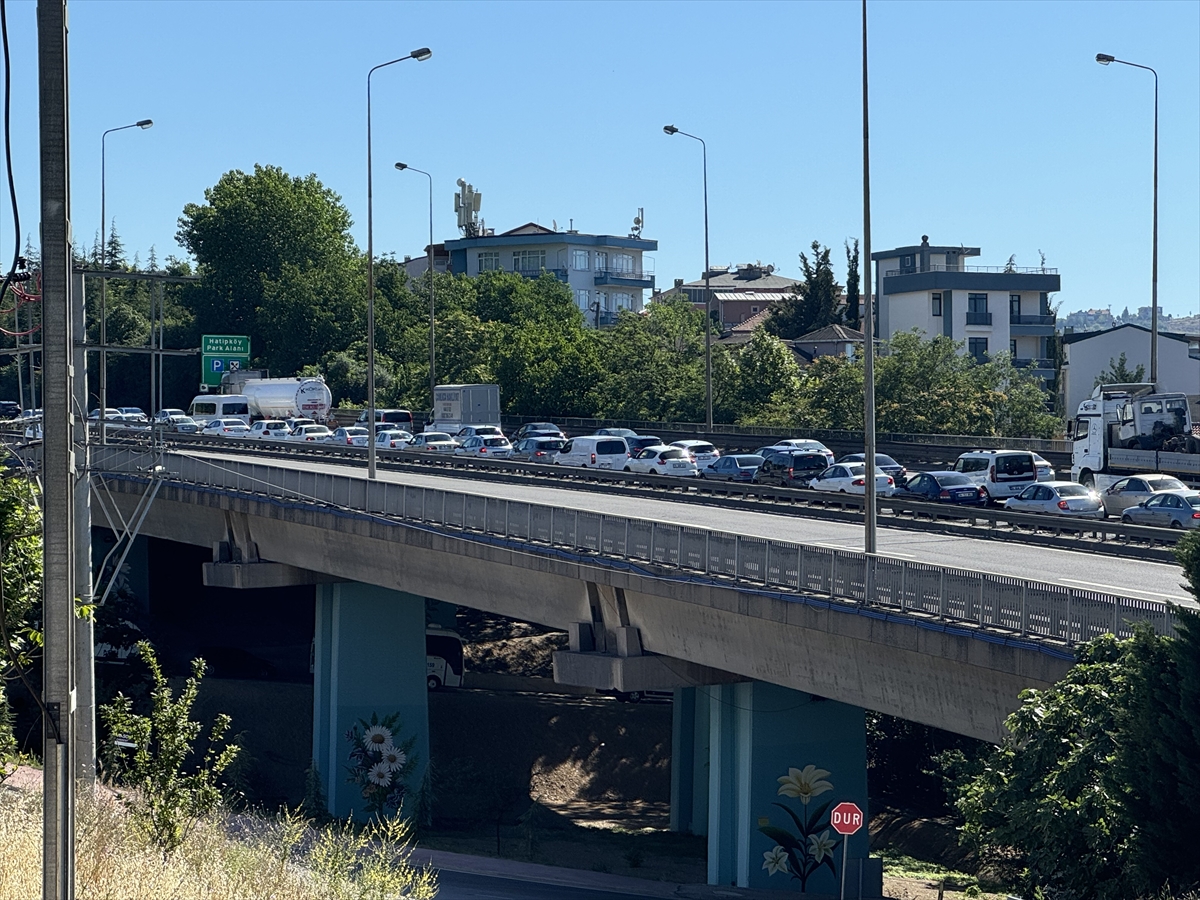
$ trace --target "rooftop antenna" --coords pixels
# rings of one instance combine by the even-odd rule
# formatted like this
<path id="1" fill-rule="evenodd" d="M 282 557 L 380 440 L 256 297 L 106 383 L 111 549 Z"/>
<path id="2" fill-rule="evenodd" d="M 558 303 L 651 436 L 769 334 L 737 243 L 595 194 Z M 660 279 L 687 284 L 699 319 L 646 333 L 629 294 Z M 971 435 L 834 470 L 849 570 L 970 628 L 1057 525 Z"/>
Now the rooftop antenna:
<path id="1" fill-rule="evenodd" d="M 480 236 L 481 231 L 478 216 L 480 210 L 482 193 L 476 191 L 473 186 L 460 177 L 457 182 L 459 190 L 454 199 L 454 210 L 457 216 L 458 227 L 465 237 L 471 238 Z"/>
<path id="2" fill-rule="evenodd" d="M 630 236 L 636 238 L 640 238 L 644 223 L 644 208 L 639 207 L 637 215 L 634 218 Z"/>
<path id="3" fill-rule="evenodd" d="M 552 219 L 552 230 L 555 232 L 559 231 L 558 230 L 557 223 L 556 219 Z"/>

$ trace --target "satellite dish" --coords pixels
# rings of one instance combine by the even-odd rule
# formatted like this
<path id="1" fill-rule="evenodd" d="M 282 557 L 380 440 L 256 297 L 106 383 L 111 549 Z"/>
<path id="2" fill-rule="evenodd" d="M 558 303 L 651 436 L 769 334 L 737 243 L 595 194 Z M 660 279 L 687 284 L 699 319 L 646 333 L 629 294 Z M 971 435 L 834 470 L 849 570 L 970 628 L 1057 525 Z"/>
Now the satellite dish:
<path id="1" fill-rule="evenodd" d="M 552 230 L 556 232 L 558 231 L 557 223 L 556 219 L 552 219 Z"/>
<path id="2" fill-rule="evenodd" d="M 642 219 L 639 217 L 635 217 L 634 220 L 634 225 L 639 227 L 642 223 Z"/>

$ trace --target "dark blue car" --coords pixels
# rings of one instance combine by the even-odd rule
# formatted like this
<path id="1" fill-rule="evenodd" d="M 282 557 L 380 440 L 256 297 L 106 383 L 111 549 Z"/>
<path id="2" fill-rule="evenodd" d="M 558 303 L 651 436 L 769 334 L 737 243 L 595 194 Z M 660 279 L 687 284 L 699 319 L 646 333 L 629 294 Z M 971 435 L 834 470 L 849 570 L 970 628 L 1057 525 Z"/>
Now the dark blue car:
<path id="1" fill-rule="evenodd" d="M 987 496 L 983 489 L 974 484 L 969 478 L 961 473 L 950 471 L 938 471 L 917 474 L 911 477 L 903 487 L 897 487 L 892 499 L 907 499 L 975 506 L 985 506 L 987 501 Z"/>

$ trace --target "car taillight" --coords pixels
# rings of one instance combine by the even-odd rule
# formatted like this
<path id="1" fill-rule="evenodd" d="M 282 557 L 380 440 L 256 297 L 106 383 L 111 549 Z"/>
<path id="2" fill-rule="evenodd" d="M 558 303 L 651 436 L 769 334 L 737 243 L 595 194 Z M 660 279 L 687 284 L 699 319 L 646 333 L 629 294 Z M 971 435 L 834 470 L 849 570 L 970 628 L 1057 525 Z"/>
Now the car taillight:
<path id="1" fill-rule="evenodd" d="M 1058 508 L 1064 510 L 1069 510 L 1069 503 L 1065 500 L 1059 500 L 1057 504 Z"/>
<path id="2" fill-rule="evenodd" d="M 484 447 L 480 447 L 478 451 L 482 454 L 486 454 L 488 448 Z"/>
<path id="3" fill-rule="evenodd" d="M 787 471 L 787 477 L 791 478 L 793 477 L 794 469 L 790 467 Z"/>
<path id="4" fill-rule="evenodd" d="M 1192 518 L 1195 519 L 1200 519 L 1200 512 L 1197 512 L 1192 514 Z"/>
<path id="5" fill-rule="evenodd" d="M 851 483 L 855 486 L 865 486 L 865 479 L 857 479 Z"/>
<path id="6" fill-rule="evenodd" d="M 894 482 L 893 478 L 889 476 L 887 479 L 887 483 L 890 485 L 894 485 Z"/>
<path id="7" fill-rule="evenodd" d="M 596 454 L 591 452 L 590 456 L 590 460 L 593 464 L 596 463 Z"/>
<path id="8" fill-rule="evenodd" d="M 947 490 L 943 489 L 939 494 L 939 498 L 944 499 L 950 499 L 952 494 Z"/>
<path id="9" fill-rule="evenodd" d="M 987 497 L 987 493 L 984 488 L 980 487 L 977 491 L 979 497 L 982 499 Z"/>
<path id="10" fill-rule="evenodd" d="M 540 457 L 545 455 L 546 454 L 542 451 L 535 451 L 534 456 L 536 457 Z"/>

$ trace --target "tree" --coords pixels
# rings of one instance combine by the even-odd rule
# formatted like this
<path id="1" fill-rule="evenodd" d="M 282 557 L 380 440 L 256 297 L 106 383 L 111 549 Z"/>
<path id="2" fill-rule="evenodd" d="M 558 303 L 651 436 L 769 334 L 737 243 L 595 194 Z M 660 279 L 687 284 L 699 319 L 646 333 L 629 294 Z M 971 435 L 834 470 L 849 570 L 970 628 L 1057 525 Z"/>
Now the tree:
<path id="1" fill-rule="evenodd" d="M 12 726 L 12 711 L 7 698 L 7 685 L 27 678 L 40 642 L 40 635 L 35 626 L 41 602 L 42 563 L 41 512 L 32 482 L 19 476 L 0 479 L 0 640 L 3 644 L 0 654 L 0 764 L 18 749 Z M 31 691 L 36 689 L 25 682 Z"/>
<path id="2" fill-rule="evenodd" d="M 740 417 L 757 420 L 772 406 L 797 404 L 802 374 L 793 351 L 781 340 L 773 336 L 760 326 L 753 333 L 750 341 L 737 351 L 736 362 L 738 379 L 737 408 Z"/>
<path id="3" fill-rule="evenodd" d="M 1127 354 L 1123 351 L 1118 358 L 1110 358 L 1108 369 L 1096 376 L 1093 387 L 1105 384 L 1126 384 L 1143 382 L 1145 377 L 1145 368 L 1144 364 L 1139 364 L 1131 371 L 1128 366 Z"/>
<path id="4" fill-rule="evenodd" d="M 814 240 L 811 246 L 813 257 L 812 261 L 801 251 L 800 258 L 804 278 L 785 298 L 774 305 L 765 323 L 768 331 L 780 338 L 793 339 L 839 321 L 837 306 L 841 290 L 834 277 L 830 260 L 830 251 L 828 247 L 823 248 Z"/>
<path id="5" fill-rule="evenodd" d="M 853 241 L 853 248 L 847 240 L 845 245 L 847 260 L 846 300 L 846 324 L 850 327 L 857 330 L 861 327 L 860 304 L 860 285 L 861 281 L 859 269 L 860 257 L 859 241 L 856 237 Z"/>
<path id="6" fill-rule="evenodd" d="M 966 819 L 963 835 L 992 863 L 1007 871 L 1029 895 L 1068 900 L 1102 900 L 1155 895 L 1167 889 L 1184 892 L 1200 889 L 1200 857 L 1194 851 L 1194 825 L 1200 797 L 1200 616 L 1189 609 L 1176 608 L 1176 634 L 1163 637 L 1142 623 L 1126 641 L 1107 635 L 1081 647 L 1077 662 L 1059 683 L 1046 691 L 1024 691 L 1021 706 L 1006 722 L 1011 733 L 978 774 L 961 785 L 956 803 Z M 1177 553 L 1193 596 L 1200 596 L 1200 532 L 1191 532 L 1180 541 Z"/>
<path id="7" fill-rule="evenodd" d="M 195 258 L 204 284 L 188 298 L 202 332 L 259 335 L 270 323 L 271 310 L 262 311 L 272 285 L 282 281 L 270 296 L 274 303 L 284 303 L 280 296 L 299 283 L 304 291 L 312 287 L 301 277 L 316 270 L 325 283 L 351 282 L 358 254 L 349 232 L 351 217 L 338 195 L 324 186 L 315 175 L 291 177 L 278 167 L 256 165 L 251 175 L 235 169 L 223 175 L 216 185 L 205 190 L 205 204 L 187 203 L 178 222 L 177 242 Z M 269 355 L 263 361 L 282 371 Z"/>

